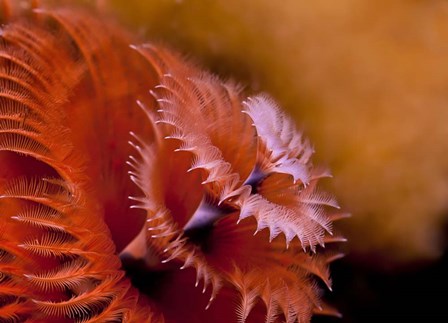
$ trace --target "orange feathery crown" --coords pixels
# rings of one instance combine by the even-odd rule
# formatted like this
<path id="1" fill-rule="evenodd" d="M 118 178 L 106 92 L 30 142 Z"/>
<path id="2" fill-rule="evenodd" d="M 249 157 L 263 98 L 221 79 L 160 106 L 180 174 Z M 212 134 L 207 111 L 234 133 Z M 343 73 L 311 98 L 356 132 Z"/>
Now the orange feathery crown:
<path id="1" fill-rule="evenodd" d="M 344 216 L 331 196 L 317 190 L 317 181 L 330 173 L 311 164 L 312 147 L 270 97 L 262 95 L 245 98 L 239 87 L 207 73 L 164 48 L 152 44 L 134 45 L 133 37 L 107 19 L 99 18 L 87 10 L 64 7 L 58 8 L 40 6 L 24 12 L 10 2 L 2 1 L 3 19 L 8 22 L 0 33 L 0 322 L 278 322 L 307 322 L 314 313 L 337 313 L 320 300 L 319 279 L 330 288 L 328 263 L 341 256 L 324 245 L 345 240 L 332 232 L 332 222 Z"/>

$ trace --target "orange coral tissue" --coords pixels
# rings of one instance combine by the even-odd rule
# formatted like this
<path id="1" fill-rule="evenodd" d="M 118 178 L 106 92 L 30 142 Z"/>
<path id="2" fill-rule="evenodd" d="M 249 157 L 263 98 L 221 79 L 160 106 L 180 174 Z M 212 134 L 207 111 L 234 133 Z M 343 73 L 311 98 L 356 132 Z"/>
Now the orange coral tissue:
<path id="1" fill-rule="evenodd" d="M 337 313 L 321 301 L 319 284 L 331 285 L 327 264 L 341 255 L 326 244 L 345 240 L 333 232 L 332 222 L 344 216 L 333 198 L 317 189 L 318 179 L 329 176 L 328 171 L 311 165 L 312 147 L 270 97 L 261 95 L 245 98 L 241 88 L 207 73 L 164 48 L 152 44 L 138 45 L 138 40 L 106 18 L 100 19 L 85 9 L 43 7 L 23 9 L 3 0 L 0 7 L 5 9 L 1 17 L 7 22 L 1 31 L 0 56 L 0 322 L 192 322 L 308 322 L 314 313 Z"/>

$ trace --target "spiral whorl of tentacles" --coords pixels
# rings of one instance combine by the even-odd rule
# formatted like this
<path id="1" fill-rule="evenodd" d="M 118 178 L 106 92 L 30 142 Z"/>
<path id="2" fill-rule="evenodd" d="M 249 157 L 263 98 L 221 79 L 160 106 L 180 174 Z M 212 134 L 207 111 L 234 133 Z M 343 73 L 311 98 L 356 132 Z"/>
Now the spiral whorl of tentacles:
<path id="1" fill-rule="evenodd" d="M 320 301 L 318 278 L 331 287 L 327 264 L 341 255 L 322 248 L 326 243 L 344 241 L 342 237 L 332 234 L 332 222 L 344 216 L 332 197 L 317 191 L 317 181 L 329 173 L 311 165 L 312 147 L 272 100 L 264 94 L 244 99 L 240 88 L 201 71 L 165 49 L 151 45 L 128 46 L 134 39 L 106 19 L 102 20 L 85 10 L 69 8 L 36 8 L 32 11 L 15 16 L 12 11 L 2 17 L 9 20 L 0 34 L 0 322 L 158 322 L 176 319 L 176 304 L 164 304 L 163 286 L 153 295 L 145 295 L 135 289 L 125 275 L 117 248 L 123 259 L 129 256 L 143 260 L 149 277 L 152 270 L 171 270 L 175 276 L 179 269 L 195 270 L 196 285 L 202 284 L 204 293 L 210 286 L 209 303 L 200 304 L 205 313 L 183 318 L 184 322 L 202 322 L 213 317 L 215 311 L 224 322 L 251 320 L 261 314 L 265 322 L 308 322 L 313 313 L 333 312 Z M 219 299 L 239 295 L 238 304 L 227 318 L 221 315 Z"/>

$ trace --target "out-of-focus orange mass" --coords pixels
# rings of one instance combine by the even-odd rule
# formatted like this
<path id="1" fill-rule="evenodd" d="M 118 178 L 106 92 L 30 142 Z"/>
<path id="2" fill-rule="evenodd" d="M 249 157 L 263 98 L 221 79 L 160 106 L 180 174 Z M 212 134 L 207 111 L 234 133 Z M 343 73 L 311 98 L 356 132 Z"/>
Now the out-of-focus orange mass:
<path id="1" fill-rule="evenodd" d="M 335 179 L 331 183 L 342 205 L 353 214 L 353 218 L 344 224 L 350 243 L 351 252 L 372 260 L 372 255 L 380 256 L 389 263 L 436 258 L 443 248 L 443 229 L 447 221 L 448 191 L 448 91 L 448 2 L 441 0 L 417 1 L 320 0 L 316 1 L 287 0 L 279 2 L 266 0 L 156 1 L 111 1 L 131 23 L 148 34 L 171 44 L 225 75 L 235 75 L 251 84 L 254 89 L 268 90 L 295 116 L 317 147 L 317 158 L 331 166 Z"/>

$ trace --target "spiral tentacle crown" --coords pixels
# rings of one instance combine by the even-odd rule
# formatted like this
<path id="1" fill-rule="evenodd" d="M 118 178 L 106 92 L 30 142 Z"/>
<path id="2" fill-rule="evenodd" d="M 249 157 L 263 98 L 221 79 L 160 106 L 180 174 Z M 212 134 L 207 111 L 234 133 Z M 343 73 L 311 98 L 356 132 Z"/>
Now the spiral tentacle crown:
<path id="1" fill-rule="evenodd" d="M 345 240 L 333 231 L 332 222 L 344 217 L 333 197 L 318 190 L 317 182 L 330 173 L 311 164 L 313 148 L 273 100 L 265 94 L 244 98 L 243 89 L 231 82 L 224 82 L 164 48 L 153 44 L 136 45 L 136 40 L 120 27 L 83 9 L 40 7 L 26 13 L 10 10 L 2 18 L 9 21 L 1 30 L 0 59 L 0 322 L 199 322 L 266 321 L 307 322 L 314 313 L 336 313 L 320 300 L 320 281 L 332 288 L 327 263 L 341 256 L 328 244 Z M 126 270 L 129 260 L 140 263 L 148 283 L 139 286 Z M 205 297 L 197 296 L 195 286 L 201 285 Z M 157 282 L 157 273 L 171 277 Z M 185 311 L 185 302 L 193 305 Z"/>

